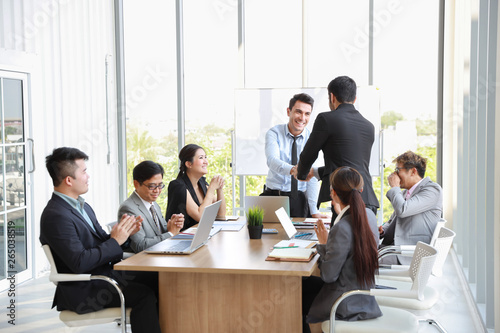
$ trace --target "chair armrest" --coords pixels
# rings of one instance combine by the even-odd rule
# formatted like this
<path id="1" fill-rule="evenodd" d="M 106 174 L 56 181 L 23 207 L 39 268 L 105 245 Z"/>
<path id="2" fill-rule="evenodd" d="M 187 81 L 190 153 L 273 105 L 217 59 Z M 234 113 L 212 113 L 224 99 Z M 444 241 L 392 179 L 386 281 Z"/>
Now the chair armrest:
<path id="1" fill-rule="evenodd" d="M 393 264 L 395 265 L 387 264 L 379 264 L 379 269 L 386 270 L 407 270 L 409 269 L 409 265 L 399 265 Z"/>
<path id="2" fill-rule="evenodd" d="M 330 332 L 328 333 L 334 333 L 335 327 L 335 317 L 336 311 L 340 303 L 346 298 L 353 295 L 360 295 L 358 294 L 367 295 L 371 295 L 371 290 L 354 290 L 343 293 L 336 301 L 335 301 L 332 307 L 330 314 Z"/>
<path id="3" fill-rule="evenodd" d="M 409 270 L 407 269 L 379 269 L 378 274 L 380 277 L 387 276 L 391 276 L 406 277 L 410 278 Z"/>
<path id="4" fill-rule="evenodd" d="M 391 297 L 402 298 L 417 299 L 417 292 L 413 290 L 409 290 L 389 289 L 371 289 L 370 291 L 370 295 L 375 296 L 380 296 Z"/>
<path id="5" fill-rule="evenodd" d="M 126 327 L 126 314 L 125 299 L 122 291 L 118 283 L 113 279 L 109 277 L 101 275 L 91 275 L 89 280 L 100 280 L 105 281 L 111 284 L 116 290 L 120 298 L 121 316 L 121 323 L 122 327 Z"/>
<path id="6" fill-rule="evenodd" d="M 414 252 L 416 248 L 416 245 L 400 245 L 401 252 L 402 251 L 409 251 Z"/>
<path id="7" fill-rule="evenodd" d="M 384 254 L 389 253 L 400 250 L 400 246 L 396 246 L 395 245 L 391 246 L 386 246 L 382 248 L 381 247 L 378 251 L 379 258 L 384 255 Z"/>
<path id="8" fill-rule="evenodd" d="M 407 257 L 413 257 L 415 247 L 410 245 L 411 246 L 398 246 L 398 249 L 389 249 L 385 251 L 381 251 L 385 249 L 385 248 L 380 249 L 379 252 L 378 258 L 379 260 L 383 258 L 384 257 L 392 255 L 401 255 Z"/>
<path id="9" fill-rule="evenodd" d="M 89 274 L 72 274 L 59 273 L 55 274 L 50 274 L 49 276 L 49 280 L 54 283 L 57 284 L 57 282 L 61 282 L 82 281 L 90 281 L 91 279 L 91 275 Z"/>

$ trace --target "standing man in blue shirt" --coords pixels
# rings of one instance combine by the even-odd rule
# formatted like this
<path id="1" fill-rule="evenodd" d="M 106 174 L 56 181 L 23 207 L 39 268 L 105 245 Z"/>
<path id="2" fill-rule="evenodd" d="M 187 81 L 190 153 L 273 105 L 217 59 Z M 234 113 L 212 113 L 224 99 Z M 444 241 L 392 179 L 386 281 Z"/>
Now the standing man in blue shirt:
<path id="1" fill-rule="evenodd" d="M 317 206 L 317 201 L 320 185 L 315 177 L 308 182 L 301 182 L 296 180 L 293 175 L 295 172 L 300 154 L 311 133 L 306 127 L 310 119 L 314 103 L 314 99 L 310 96 L 304 93 L 300 93 L 293 96 L 286 111 L 289 118 L 288 123 L 276 125 L 267 131 L 265 142 L 265 150 L 267 162 L 269 169 L 264 190 L 261 196 L 286 196 L 290 197 L 290 217 L 309 217 L 326 218 L 327 216 L 319 213 Z"/>

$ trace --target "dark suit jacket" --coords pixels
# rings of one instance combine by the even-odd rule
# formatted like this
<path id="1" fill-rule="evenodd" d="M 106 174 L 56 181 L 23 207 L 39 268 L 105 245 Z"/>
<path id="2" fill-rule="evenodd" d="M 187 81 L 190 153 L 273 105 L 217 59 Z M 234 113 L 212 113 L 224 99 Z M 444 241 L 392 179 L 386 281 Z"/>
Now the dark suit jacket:
<path id="1" fill-rule="evenodd" d="M 98 222 L 94 212 L 89 205 L 85 204 L 84 208 L 94 225 L 96 232 L 88 225 L 81 214 L 58 195 L 53 194 L 41 216 L 40 243 L 50 245 L 55 263 L 59 273 L 95 274 L 110 276 L 113 263 L 122 259 L 123 251 L 119 244 L 104 231 Z M 58 283 L 52 307 L 56 306 L 59 311 L 66 309 L 82 313 L 91 312 L 103 308 L 97 301 L 99 291 L 109 285 L 103 281 L 94 281 L 90 282 L 70 282 Z"/>
<path id="2" fill-rule="evenodd" d="M 352 104 L 342 104 L 334 111 L 324 112 L 319 114 L 316 119 L 310 136 L 300 156 L 298 167 L 298 179 L 305 179 L 320 150 L 323 151 L 325 167 L 319 169 L 322 182 L 318 202 L 318 207 L 321 202 L 330 201 L 330 188 L 329 175 L 339 167 L 346 166 L 355 168 L 362 175 L 364 182 L 364 189 L 361 195 L 366 205 L 379 207 L 379 203 L 373 190 L 371 176 L 369 172 L 369 166 L 371 151 L 375 136 L 373 124 L 366 119 L 356 110 Z"/>
<path id="3" fill-rule="evenodd" d="M 180 177 L 170 182 L 168 186 L 168 200 L 165 218 L 167 220 L 174 214 L 183 213 L 185 220 L 183 230 L 187 229 L 199 222 L 197 221 L 187 214 L 186 206 L 187 194 L 188 191 L 195 203 L 199 206 L 201 205 L 196 194 L 191 182 L 186 174 L 184 174 Z M 201 177 L 198 182 L 205 196 L 209 185 L 204 177 Z"/>
<path id="4" fill-rule="evenodd" d="M 334 302 L 344 293 L 348 291 L 360 289 L 367 289 L 357 282 L 355 265 L 354 260 L 354 237 L 351 225 L 351 216 L 348 210 L 342 217 L 340 221 L 333 226 L 329 232 L 328 239 L 326 244 L 318 244 L 317 249 L 320 256 L 318 262 L 322 280 L 325 282 L 322 288 L 314 300 L 307 316 L 307 322 L 313 323 L 328 320 L 330 316 L 330 312 Z M 341 302 L 336 313 L 336 318 L 338 319 L 351 321 L 369 319 L 378 317 L 382 315 L 374 296 L 358 295 L 354 295 Z M 368 214 L 368 221 L 372 229 L 377 223 L 375 215 L 371 211 L 366 213 Z M 374 288 L 374 286 L 369 286 L 369 288 Z"/>

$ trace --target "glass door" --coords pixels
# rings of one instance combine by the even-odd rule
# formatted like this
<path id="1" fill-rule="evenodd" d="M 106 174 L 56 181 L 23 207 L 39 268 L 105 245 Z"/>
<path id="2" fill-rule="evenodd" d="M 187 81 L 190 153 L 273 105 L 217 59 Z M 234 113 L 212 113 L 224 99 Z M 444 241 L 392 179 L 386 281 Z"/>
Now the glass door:
<path id="1" fill-rule="evenodd" d="M 30 215 L 29 195 L 30 191 L 29 181 L 27 181 L 27 173 L 34 170 L 27 171 L 26 160 L 27 138 L 27 127 L 26 116 L 27 112 L 28 86 L 27 74 L 14 72 L 0 71 L 0 217 L 0 290 L 5 290 L 13 283 L 19 283 L 32 277 L 31 245 L 31 223 L 27 220 Z M 28 144 L 30 152 L 33 146 Z"/>

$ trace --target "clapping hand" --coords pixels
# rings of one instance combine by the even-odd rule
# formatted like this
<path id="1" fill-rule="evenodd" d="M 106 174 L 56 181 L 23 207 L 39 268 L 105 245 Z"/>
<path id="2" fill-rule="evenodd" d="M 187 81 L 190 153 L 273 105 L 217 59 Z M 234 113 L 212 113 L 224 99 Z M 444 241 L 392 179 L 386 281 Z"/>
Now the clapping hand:
<path id="1" fill-rule="evenodd" d="M 136 216 L 124 214 L 121 219 L 118 223 L 114 225 L 111 231 L 110 237 L 115 239 L 120 246 L 127 240 L 129 236 L 134 234 L 139 231 L 142 225 L 143 219 L 141 216 Z"/>
<path id="2" fill-rule="evenodd" d="M 180 214 L 173 214 L 167 223 L 167 230 L 170 232 L 174 235 L 178 234 L 183 227 L 184 225 L 184 216 L 181 212 Z"/>
<path id="3" fill-rule="evenodd" d="M 212 179 L 209 186 L 210 187 L 216 190 L 222 190 L 224 185 L 224 179 L 222 176 L 218 175 L 217 175 L 212 178 Z"/>
<path id="4" fill-rule="evenodd" d="M 328 231 L 325 226 L 322 220 L 320 219 L 319 219 L 314 227 L 314 229 L 318 238 L 318 243 L 321 244 L 326 244 L 328 237 Z"/>

